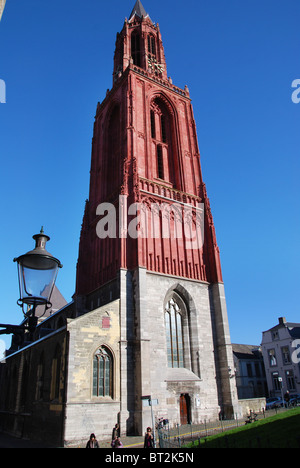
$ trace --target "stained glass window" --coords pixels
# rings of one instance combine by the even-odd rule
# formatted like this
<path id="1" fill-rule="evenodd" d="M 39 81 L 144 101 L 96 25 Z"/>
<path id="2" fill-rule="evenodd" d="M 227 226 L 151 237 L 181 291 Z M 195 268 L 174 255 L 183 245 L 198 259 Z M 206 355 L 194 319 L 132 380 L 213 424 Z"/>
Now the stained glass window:
<path id="1" fill-rule="evenodd" d="M 181 312 L 179 307 L 176 301 L 172 298 L 167 304 L 165 311 L 165 324 L 166 334 L 167 352 L 168 366 L 170 367 L 177 368 L 184 367 L 183 346 L 182 318 Z"/>
<path id="2" fill-rule="evenodd" d="M 110 352 L 107 348 L 103 346 L 98 350 L 94 356 L 93 363 L 93 396 L 108 396 L 113 397 L 113 361 L 112 356 Z"/>

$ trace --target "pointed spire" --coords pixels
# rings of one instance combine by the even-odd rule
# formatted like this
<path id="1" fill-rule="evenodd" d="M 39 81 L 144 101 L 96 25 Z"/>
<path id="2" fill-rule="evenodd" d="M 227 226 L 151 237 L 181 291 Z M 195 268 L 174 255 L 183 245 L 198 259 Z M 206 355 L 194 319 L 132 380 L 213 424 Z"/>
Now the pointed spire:
<path id="1" fill-rule="evenodd" d="M 144 8 L 140 0 L 137 0 L 131 13 L 129 17 L 129 21 L 136 15 L 140 18 L 145 17 L 149 17 L 149 15 Z"/>

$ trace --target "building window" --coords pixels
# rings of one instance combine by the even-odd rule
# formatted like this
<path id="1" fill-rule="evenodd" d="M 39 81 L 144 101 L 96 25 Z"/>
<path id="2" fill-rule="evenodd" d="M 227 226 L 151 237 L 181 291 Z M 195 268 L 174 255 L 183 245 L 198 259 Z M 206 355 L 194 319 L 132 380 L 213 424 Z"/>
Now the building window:
<path id="1" fill-rule="evenodd" d="M 148 52 L 154 56 L 155 58 L 156 54 L 155 40 L 154 36 L 150 35 L 148 35 Z"/>
<path id="2" fill-rule="evenodd" d="M 167 134 L 166 123 L 166 119 L 165 115 L 161 115 L 161 135 L 162 141 L 163 143 L 167 143 Z"/>
<path id="3" fill-rule="evenodd" d="M 121 182 L 121 175 L 120 170 L 121 162 L 121 145 L 120 141 L 121 137 L 121 127 L 120 123 L 121 119 L 121 113 L 120 108 L 117 104 L 112 111 L 109 120 L 108 130 L 107 147 L 107 155 L 108 155 L 106 163 L 106 184 L 104 184 L 104 188 L 106 185 L 106 196 L 110 196 L 114 191 L 118 189 Z M 91 311 L 94 307 L 93 305 Z"/>
<path id="4" fill-rule="evenodd" d="M 279 376 L 278 372 L 276 372 L 272 374 L 273 386 L 274 391 L 278 391 L 281 390 L 281 382 L 279 380 Z"/>
<path id="5" fill-rule="evenodd" d="M 153 110 L 152 109 L 150 114 L 151 120 L 151 136 L 154 140 L 156 137 L 155 120 L 155 114 Z"/>
<path id="6" fill-rule="evenodd" d="M 136 34 L 132 34 L 131 39 L 131 53 L 133 61 L 133 64 L 139 67 L 141 66 L 141 47 L 140 43 L 141 43 L 139 34 L 135 33 Z"/>
<path id="7" fill-rule="evenodd" d="M 25 361 L 22 374 L 22 386 L 20 402 L 22 408 L 25 408 L 25 406 L 27 402 L 27 397 L 29 378 L 29 365 L 27 361 Z"/>
<path id="8" fill-rule="evenodd" d="M 157 145 L 157 162 L 158 174 L 158 178 L 163 179 L 164 179 L 164 173 L 163 156 L 163 150 L 161 145 Z"/>
<path id="9" fill-rule="evenodd" d="M 284 365 L 289 364 L 291 363 L 289 347 L 287 346 L 281 348 L 282 352 L 282 356 L 283 362 Z"/>
<path id="10" fill-rule="evenodd" d="M 55 354 L 52 363 L 52 370 L 51 387 L 50 398 L 51 400 L 58 399 L 59 399 L 60 384 L 61 362 L 61 350 L 59 344 L 56 348 Z"/>
<path id="11" fill-rule="evenodd" d="M 296 387 L 295 384 L 294 374 L 292 370 L 285 371 L 286 377 L 287 386 L 288 390 L 295 390 Z"/>
<path id="12" fill-rule="evenodd" d="M 42 400 L 44 396 L 44 373 L 45 369 L 44 360 L 44 353 L 42 353 L 40 357 L 39 363 L 37 369 L 37 373 L 36 392 L 35 398 L 38 402 L 38 400 Z"/>
<path id="13" fill-rule="evenodd" d="M 93 360 L 93 396 L 102 397 L 108 396 L 113 398 L 113 360 L 111 352 L 103 345 L 95 354 Z"/>
<path id="14" fill-rule="evenodd" d="M 274 331 L 272 333 L 272 340 L 274 341 L 279 339 L 279 337 L 278 330 Z"/>
<path id="15" fill-rule="evenodd" d="M 174 118 L 166 101 L 162 98 L 157 97 L 152 102 L 150 108 L 150 131 L 153 145 L 152 146 L 155 153 L 156 161 L 156 177 L 164 180 L 173 184 L 175 184 L 175 168 L 177 159 L 176 158 L 176 152 L 174 152 Z"/>
<path id="16" fill-rule="evenodd" d="M 167 351 L 168 367 L 179 368 L 184 367 L 183 343 L 182 317 L 180 309 L 176 301 L 172 298 L 167 304 L 165 310 L 165 321 L 166 333 Z"/>
<path id="17" fill-rule="evenodd" d="M 251 363 L 248 363 L 247 366 L 247 373 L 248 377 L 253 377 L 252 367 Z"/>
<path id="18" fill-rule="evenodd" d="M 275 351 L 276 350 L 272 349 L 268 351 L 269 360 L 270 366 L 275 366 L 277 365 L 276 354 L 275 356 Z"/>
<path id="19" fill-rule="evenodd" d="M 255 373 L 256 377 L 261 377 L 261 368 L 260 363 L 255 363 Z"/>

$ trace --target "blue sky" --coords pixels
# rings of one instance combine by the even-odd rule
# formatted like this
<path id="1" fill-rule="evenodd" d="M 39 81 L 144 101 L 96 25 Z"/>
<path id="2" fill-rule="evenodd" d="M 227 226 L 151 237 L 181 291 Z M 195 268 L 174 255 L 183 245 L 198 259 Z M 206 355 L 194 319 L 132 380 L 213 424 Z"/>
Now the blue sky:
<path id="1" fill-rule="evenodd" d="M 154 22 L 158 22 L 162 33 L 169 75 L 175 85 L 183 88 L 187 83 L 190 90 L 197 127 L 203 175 L 210 199 L 221 256 L 232 342 L 260 344 L 261 332 L 275 325 L 279 316 L 286 316 L 287 320 L 299 322 L 299 244 L 300 234 L 299 199 L 300 105 L 292 102 L 292 81 L 300 78 L 299 0 L 190 0 L 184 3 L 174 0 L 144 0 L 143 4 Z M 0 103 L 0 202 L 2 221 L 0 236 L 1 255 L 0 270 L 0 323 L 18 323 L 22 320 L 21 311 L 16 304 L 18 297 L 17 273 L 13 258 L 31 249 L 34 243 L 32 237 L 42 226 L 51 238 L 47 249 L 64 264 L 56 284 L 69 302 L 74 291 L 78 245 L 85 200 L 88 196 L 91 144 L 94 118 L 97 102 L 103 100 L 107 89 L 112 87 L 113 57 L 116 33 L 122 29 L 124 18 L 130 14 L 136 0 L 106 2 L 95 0 L 54 0 L 47 2 L 36 0 L 7 0 L 0 27 L 0 79 L 6 83 L 6 103 Z"/>

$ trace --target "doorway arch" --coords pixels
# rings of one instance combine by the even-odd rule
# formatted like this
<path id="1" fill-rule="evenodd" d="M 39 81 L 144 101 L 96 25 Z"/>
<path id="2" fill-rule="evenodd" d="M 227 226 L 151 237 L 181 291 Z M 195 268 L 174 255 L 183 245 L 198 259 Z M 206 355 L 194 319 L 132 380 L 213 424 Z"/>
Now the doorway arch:
<path id="1" fill-rule="evenodd" d="M 183 425 L 191 424 L 191 399 L 188 393 L 182 393 L 180 396 L 180 424 Z"/>

